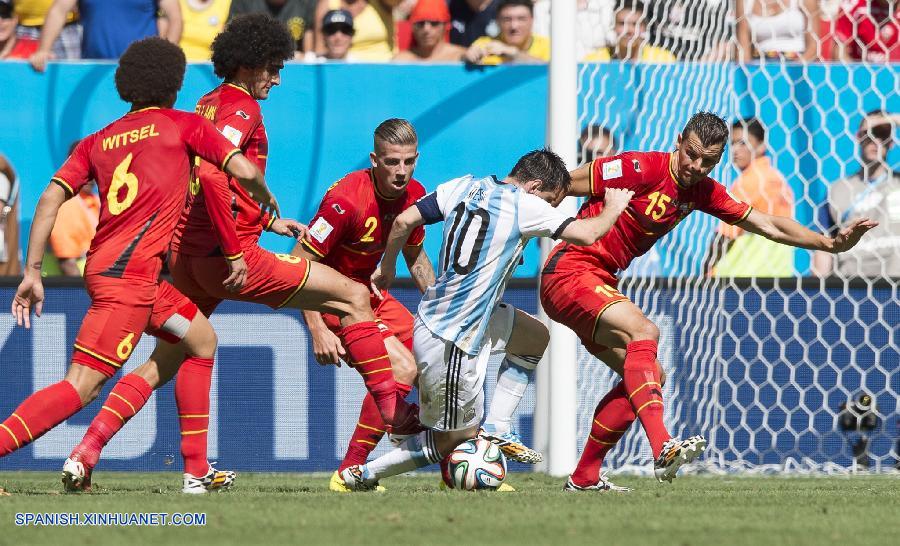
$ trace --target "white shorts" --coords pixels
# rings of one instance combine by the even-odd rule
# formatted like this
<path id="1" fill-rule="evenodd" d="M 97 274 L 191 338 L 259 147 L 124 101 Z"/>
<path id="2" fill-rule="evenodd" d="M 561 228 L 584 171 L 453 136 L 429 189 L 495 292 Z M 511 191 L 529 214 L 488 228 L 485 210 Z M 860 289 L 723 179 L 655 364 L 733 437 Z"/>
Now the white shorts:
<path id="1" fill-rule="evenodd" d="M 424 426 L 441 431 L 461 430 L 480 425 L 484 412 L 484 397 L 483 388 L 488 362 L 491 355 L 504 352 L 514 325 L 515 307 L 500 303 L 491 316 L 479 353 L 475 355 L 470 355 L 462 351 L 451 342 L 437 336 L 417 317 L 415 322 L 413 349 L 419 372 L 418 386 L 420 401 L 420 420 Z"/>

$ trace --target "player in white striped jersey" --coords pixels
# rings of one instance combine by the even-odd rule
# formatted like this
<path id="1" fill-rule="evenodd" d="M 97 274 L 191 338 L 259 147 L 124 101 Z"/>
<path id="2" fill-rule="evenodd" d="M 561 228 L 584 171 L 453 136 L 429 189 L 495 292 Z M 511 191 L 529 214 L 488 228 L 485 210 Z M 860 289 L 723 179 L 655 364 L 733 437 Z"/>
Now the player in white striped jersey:
<path id="1" fill-rule="evenodd" d="M 554 237 L 579 245 L 592 244 L 608 231 L 630 200 L 632 191 L 607 190 L 605 211 L 594 218 L 575 220 L 554 209 L 567 194 L 571 179 L 562 160 L 550 150 L 535 150 L 520 158 L 506 179 L 462 177 L 443 184 L 395 218 L 380 268 L 372 276 L 373 285 L 385 289 L 394 279 L 396 259 L 410 231 L 421 225 L 445 221 L 437 283 L 426 291 L 419 306 L 414 333 L 414 352 L 419 369 L 420 419 L 427 430 L 402 442 L 398 448 L 364 465 L 351 466 L 341 473 L 345 484 L 353 490 L 372 490 L 380 479 L 438 462 L 462 442 L 477 436 L 483 416 L 483 384 L 490 354 L 506 353 L 485 426 L 488 438 L 500 444 L 506 454 L 524 462 L 538 462 L 540 456 L 517 441 L 509 425 L 528 382 L 549 341 L 549 331 L 539 320 L 500 301 L 506 285 L 520 259 L 525 244 L 533 237 Z"/>

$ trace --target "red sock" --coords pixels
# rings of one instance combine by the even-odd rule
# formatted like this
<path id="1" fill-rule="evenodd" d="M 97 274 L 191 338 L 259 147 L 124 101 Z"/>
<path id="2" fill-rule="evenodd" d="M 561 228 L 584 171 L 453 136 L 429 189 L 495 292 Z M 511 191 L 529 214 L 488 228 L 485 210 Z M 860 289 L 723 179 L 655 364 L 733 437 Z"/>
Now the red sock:
<path id="1" fill-rule="evenodd" d="M 657 342 L 650 340 L 633 341 L 627 345 L 624 366 L 623 382 L 627 391 L 631 404 L 643 427 L 651 446 L 654 458 L 658 457 L 661 451 L 663 443 L 671 438 L 663 422 L 664 409 L 659 371 L 656 358 L 657 354 Z"/>
<path id="2" fill-rule="evenodd" d="M 346 327 L 338 332 L 353 367 L 360 373 L 369 392 L 372 396 L 384 423 L 388 425 L 394 424 L 394 417 L 398 410 L 402 410 L 406 404 L 404 400 L 398 396 L 397 385 L 394 379 L 390 360 L 381 335 L 376 323 L 372 321 L 355 323 Z"/>
<path id="3" fill-rule="evenodd" d="M 16 409 L 0 426 L 0 457 L 7 455 L 40 437 L 49 430 L 79 411 L 83 406 L 79 395 L 75 388 L 68 382 L 64 380 L 40 390 L 27 398 Z"/>
<path id="4" fill-rule="evenodd" d="M 214 360 L 189 356 L 182 363 L 176 378 L 175 395 L 181 431 L 181 451 L 184 462 L 184 472 L 197 477 L 203 477 L 208 473 L 209 467 L 207 456 L 207 441 L 210 405 L 210 389 Z"/>
<path id="5" fill-rule="evenodd" d="M 582 487 L 598 483 L 602 464 L 605 456 L 616 444 L 637 417 L 627 397 L 624 382 L 620 382 L 599 402 L 595 410 L 591 430 L 578 464 L 571 476 L 572 481 L 577 485 Z"/>
<path id="6" fill-rule="evenodd" d="M 386 432 L 386 427 L 372 395 L 367 393 L 363 401 L 358 423 L 350 440 L 346 454 L 339 468 L 339 472 L 350 466 L 365 464 L 369 455 L 375 448 Z M 402 399 L 406 397 L 413 388 L 409 385 L 397 383 L 398 396 Z"/>
<path id="7" fill-rule="evenodd" d="M 124 376 L 117 383 L 89 427 L 80 444 L 73 449 L 72 455 L 80 454 L 82 461 L 94 467 L 97 463 L 102 450 L 116 433 L 144 406 L 152 393 L 152 387 L 141 377 L 132 373 Z"/>

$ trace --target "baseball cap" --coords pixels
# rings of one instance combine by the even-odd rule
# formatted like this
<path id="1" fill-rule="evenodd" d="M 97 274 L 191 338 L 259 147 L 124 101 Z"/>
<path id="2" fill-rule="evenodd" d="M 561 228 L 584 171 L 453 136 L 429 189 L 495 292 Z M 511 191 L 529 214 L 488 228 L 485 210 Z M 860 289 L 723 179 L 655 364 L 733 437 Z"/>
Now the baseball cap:
<path id="1" fill-rule="evenodd" d="M 324 31 L 327 31 L 329 27 L 335 27 L 342 26 L 348 29 L 352 33 L 354 29 L 352 15 L 348 10 L 340 9 L 328 11 L 323 18 L 322 27 Z"/>
<path id="2" fill-rule="evenodd" d="M 446 23 L 451 22 L 450 13 L 445 0 L 419 0 L 411 12 L 409 18 L 410 23 L 414 23 L 424 21 L 436 21 Z"/>
<path id="3" fill-rule="evenodd" d="M 13 9 L 12 0 L 0 0 L 0 18 L 8 19 L 13 17 Z"/>

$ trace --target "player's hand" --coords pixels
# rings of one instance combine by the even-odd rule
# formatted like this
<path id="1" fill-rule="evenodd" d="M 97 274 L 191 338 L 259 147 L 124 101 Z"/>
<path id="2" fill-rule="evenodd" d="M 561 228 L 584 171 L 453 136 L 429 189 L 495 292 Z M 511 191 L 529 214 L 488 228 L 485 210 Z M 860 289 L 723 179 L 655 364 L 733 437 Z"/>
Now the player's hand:
<path id="1" fill-rule="evenodd" d="M 55 59 L 55 55 L 50 51 L 44 51 L 38 50 L 29 57 L 29 62 L 36 72 L 43 72 L 46 70 L 46 66 L 49 60 Z"/>
<path id="2" fill-rule="evenodd" d="M 248 267 L 243 257 L 240 257 L 234 260 L 226 260 L 229 268 L 229 275 L 222 283 L 225 289 L 231 292 L 237 292 L 241 290 L 246 280 L 248 269 Z"/>
<path id="3" fill-rule="evenodd" d="M 313 350 L 317 362 L 321 365 L 332 365 L 341 366 L 341 360 L 346 359 L 346 352 L 339 338 L 327 328 L 323 328 L 312 333 Z"/>
<path id="4" fill-rule="evenodd" d="M 273 214 L 277 217 L 280 217 L 280 208 L 274 195 L 268 187 L 269 186 L 263 186 L 261 190 L 252 192 L 251 195 L 252 199 L 260 204 L 266 212 Z"/>
<path id="5" fill-rule="evenodd" d="M 281 235 L 295 238 L 299 242 L 306 238 L 308 231 L 307 226 L 292 219 L 283 219 L 279 218 L 274 221 L 268 231 Z"/>
<path id="6" fill-rule="evenodd" d="M 608 188 L 605 190 L 604 203 L 604 210 L 612 210 L 614 214 L 618 215 L 622 213 L 625 209 L 634 195 L 634 191 L 620 188 Z"/>
<path id="7" fill-rule="evenodd" d="M 855 220 L 849 225 L 839 231 L 832 241 L 832 247 L 829 252 L 838 253 L 846 251 L 854 247 L 866 232 L 878 226 L 878 222 L 870 220 L 869 218 L 860 218 Z"/>
<path id="8" fill-rule="evenodd" d="M 372 290 L 378 297 L 383 299 L 381 292 L 382 290 L 386 290 L 390 287 L 394 280 L 396 273 L 394 267 L 387 267 L 383 264 L 380 264 L 373 273 L 370 279 L 370 285 Z"/>
<path id="9" fill-rule="evenodd" d="M 23 326 L 30 329 L 30 315 L 32 308 L 36 316 L 40 317 L 41 315 L 44 298 L 44 291 L 42 282 L 39 276 L 34 276 L 26 275 L 18 287 L 16 294 L 12 303 L 12 313 L 16 320 L 18 326 Z"/>

